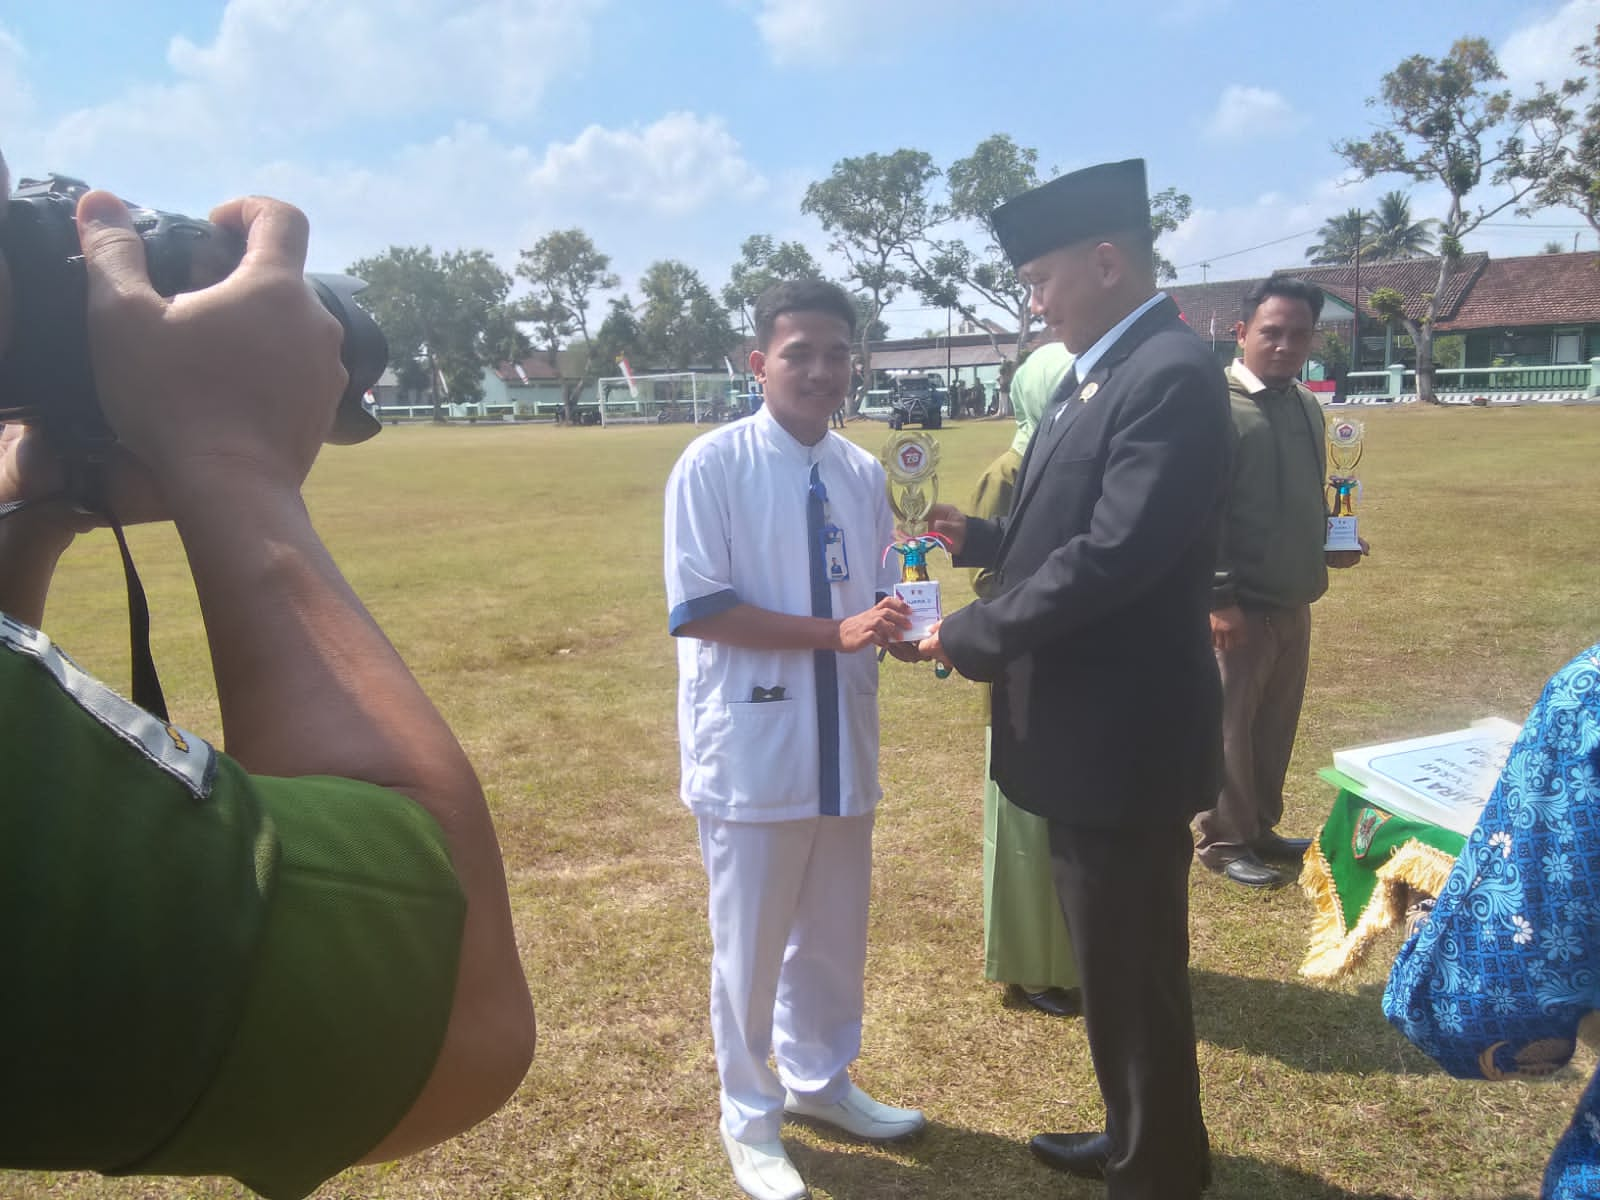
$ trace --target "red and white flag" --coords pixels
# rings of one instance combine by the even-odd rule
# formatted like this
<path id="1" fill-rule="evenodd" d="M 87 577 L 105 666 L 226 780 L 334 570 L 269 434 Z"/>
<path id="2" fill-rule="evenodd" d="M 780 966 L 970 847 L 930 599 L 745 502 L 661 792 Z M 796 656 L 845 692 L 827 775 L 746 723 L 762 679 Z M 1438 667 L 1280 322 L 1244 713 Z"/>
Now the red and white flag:
<path id="1" fill-rule="evenodd" d="M 632 398 L 637 399 L 639 395 L 639 391 L 629 364 L 624 356 L 619 356 L 617 362 L 627 383 Z"/>

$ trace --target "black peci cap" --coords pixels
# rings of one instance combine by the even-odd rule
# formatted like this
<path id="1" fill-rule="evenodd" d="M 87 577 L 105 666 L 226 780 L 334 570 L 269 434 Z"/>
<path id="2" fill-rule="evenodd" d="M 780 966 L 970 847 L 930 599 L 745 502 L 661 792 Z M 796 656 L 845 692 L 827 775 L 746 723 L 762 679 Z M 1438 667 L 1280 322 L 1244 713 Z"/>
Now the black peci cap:
<path id="1" fill-rule="evenodd" d="M 1131 159 L 1089 167 L 1064 175 L 1007 201 L 992 212 L 991 219 L 998 242 L 1015 268 L 1056 249 L 1085 239 L 1150 228 L 1150 212 L 1144 159 Z"/>

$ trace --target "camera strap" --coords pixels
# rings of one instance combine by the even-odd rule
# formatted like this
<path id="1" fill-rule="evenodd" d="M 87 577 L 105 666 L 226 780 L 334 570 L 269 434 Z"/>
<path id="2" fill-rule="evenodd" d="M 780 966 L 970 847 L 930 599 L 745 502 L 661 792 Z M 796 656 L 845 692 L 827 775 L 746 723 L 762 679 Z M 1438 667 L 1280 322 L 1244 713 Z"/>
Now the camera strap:
<path id="1" fill-rule="evenodd" d="M 167 722 L 170 718 L 150 646 L 150 615 L 146 595 L 134 564 L 122 523 L 111 513 L 105 495 L 103 460 L 96 458 L 78 464 L 79 485 L 48 496 L 0 503 L 0 520 L 32 507 L 51 502 L 78 503 L 105 517 L 117 543 L 122 562 L 128 599 L 132 698 L 135 704 Z"/>

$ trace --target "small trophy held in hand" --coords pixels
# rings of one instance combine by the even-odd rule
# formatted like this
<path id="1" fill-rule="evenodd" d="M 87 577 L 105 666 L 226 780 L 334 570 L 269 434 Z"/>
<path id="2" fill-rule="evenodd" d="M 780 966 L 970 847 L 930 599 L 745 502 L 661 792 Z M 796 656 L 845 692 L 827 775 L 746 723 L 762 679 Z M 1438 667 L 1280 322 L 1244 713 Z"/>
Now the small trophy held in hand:
<path id="1" fill-rule="evenodd" d="M 929 576 L 926 556 L 935 546 L 948 549 L 947 538 L 930 532 L 927 515 L 937 500 L 937 468 L 940 450 L 937 441 L 925 431 L 894 433 L 879 454 L 887 475 L 889 501 L 899 528 L 909 539 L 885 548 L 885 556 L 892 550 L 902 556 L 901 581 L 894 586 L 894 595 L 911 606 L 913 624 L 900 635 L 903 641 L 921 641 L 942 617 L 940 583 Z"/>
<path id="2" fill-rule="evenodd" d="M 1341 417 L 1336 419 L 1328 428 L 1328 453 L 1331 470 L 1329 481 L 1330 512 L 1324 549 L 1328 551 L 1361 551 L 1363 547 L 1357 531 L 1355 500 L 1360 494 L 1360 484 L 1352 473 L 1362 457 L 1364 429 L 1359 421 Z"/>

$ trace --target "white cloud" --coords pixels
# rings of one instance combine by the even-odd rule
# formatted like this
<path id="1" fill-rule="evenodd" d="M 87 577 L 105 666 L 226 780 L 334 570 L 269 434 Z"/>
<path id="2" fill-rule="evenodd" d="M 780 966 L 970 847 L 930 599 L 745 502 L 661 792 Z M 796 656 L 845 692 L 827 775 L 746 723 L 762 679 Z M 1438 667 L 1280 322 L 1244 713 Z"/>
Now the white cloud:
<path id="1" fill-rule="evenodd" d="M 644 213 L 676 217 L 700 209 L 714 198 L 747 200 L 765 191 L 766 181 L 742 155 L 739 145 L 720 118 L 703 118 L 691 113 L 671 113 L 646 127 L 618 130 L 589 125 L 573 142 L 550 146 L 529 181 L 536 193 L 588 197 L 599 203 L 625 206 Z"/>
<path id="2" fill-rule="evenodd" d="M 880 54 L 886 47 L 903 46 L 907 40 L 940 29 L 939 17 L 971 10 L 953 0 L 760 0 L 755 22 L 774 63 L 781 66 L 831 66 L 862 57 L 863 53 Z"/>
<path id="3" fill-rule="evenodd" d="M 400 5 L 377 0 L 347 0 L 336 6 L 320 0 L 230 0 L 212 43 L 201 47 L 181 37 L 172 41 L 167 58 L 176 74 L 247 116 L 314 127 L 346 123 L 353 117 L 431 111 L 445 106 L 507 119 L 533 112 L 551 80 L 588 61 L 593 22 L 606 0 L 411 0 Z"/>
<path id="4" fill-rule="evenodd" d="M 229 0 L 212 40 L 201 45 L 179 36 L 168 45 L 168 78 L 142 84 L 103 104 L 74 111 L 40 136 L 43 152 L 53 163 L 93 163 L 108 178 L 145 190 L 169 174 L 172 164 L 252 162 L 304 152 L 307 135 L 324 131 L 347 133 L 379 122 L 464 111 L 503 121 L 534 113 L 549 87 L 586 66 L 591 56 L 594 19 L 610 0 L 347 0 L 336 6 L 320 0 Z M 0 105 L 5 104 L 5 46 L 0 44 Z"/>
<path id="5" fill-rule="evenodd" d="M 713 288 L 720 287 L 744 235 L 777 227 L 786 215 L 775 210 L 768 185 L 718 118 L 676 112 L 644 127 L 617 130 L 593 125 L 573 139 L 537 150 L 499 138 L 484 125 L 463 123 L 444 136 L 405 147 L 374 166 L 309 167 L 286 158 L 256 169 L 241 186 L 290 199 L 308 212 L 312 229 L 310 262 L 316 270 L 339 270 L 358 258 L 381 253 L 390 245 L 427 244 L 438 250 L 484 248 L 509 272 L 521 251 L 551 229 L 582 226 L 626 280 L 640 273 L 650 261 L 671 255 L 695 265 Z"/>
<path id="6" fill-rule="evenodd" d="M 1573 48 L 1592 43 L 1600 16 L 1600 0 L 1570 0 L 1547 18 L 1523 27 L 1507 37 L 1496 53 L 1508 84 L 1518 96 L 1531 93 L 1540 81 L 1556 87 L 1566 77 L 1584 74 L 1573 60 Z"/>
<path id="7" fill-rule="evenodd" d="M 1233 84 L 1225 88 L 1214 111 L 1204 124 L 1204 135 L 1213 140 L 1228 142 L 1263 139 L 1287 134 L 1303 126 L 1305 120 L 1280 93 L 1253 86 Z"/>

